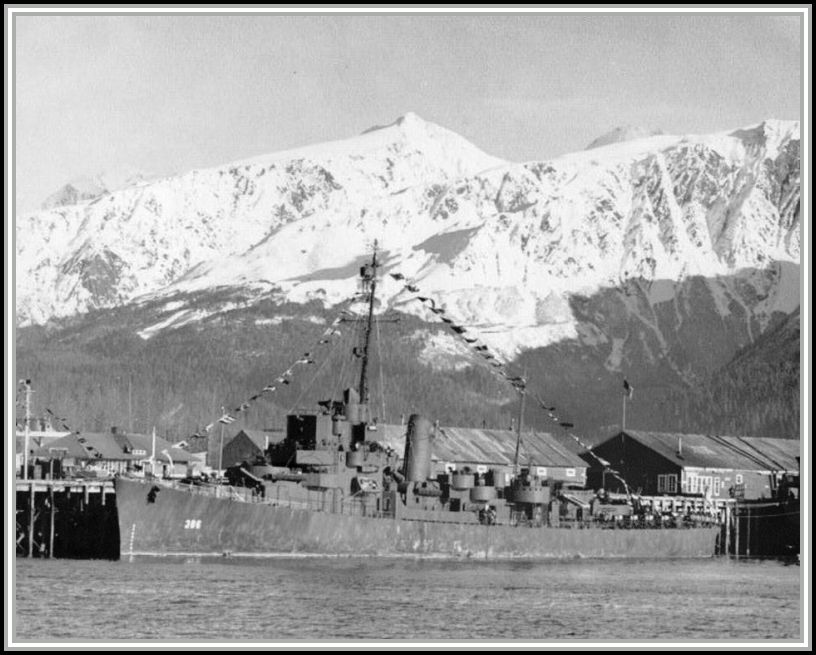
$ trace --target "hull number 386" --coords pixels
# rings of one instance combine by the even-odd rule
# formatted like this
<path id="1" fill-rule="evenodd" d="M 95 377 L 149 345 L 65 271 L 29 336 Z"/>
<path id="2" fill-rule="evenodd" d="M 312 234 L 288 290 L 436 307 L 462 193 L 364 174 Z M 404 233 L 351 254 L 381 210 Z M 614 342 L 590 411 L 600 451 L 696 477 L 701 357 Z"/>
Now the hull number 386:
<path id="1" fill-rule="evenodd" d="M 201 529 L 202 520 L 198 519 L 188 519 L 184 521 L 184 530 L 197 530 Z"/>

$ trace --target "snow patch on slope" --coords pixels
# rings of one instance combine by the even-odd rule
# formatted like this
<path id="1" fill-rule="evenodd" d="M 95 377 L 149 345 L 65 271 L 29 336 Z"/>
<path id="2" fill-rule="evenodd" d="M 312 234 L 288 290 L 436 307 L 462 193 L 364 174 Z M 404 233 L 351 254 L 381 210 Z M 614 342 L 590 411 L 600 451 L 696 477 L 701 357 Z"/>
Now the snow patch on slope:
<path id="1" fill-rule="evenodd" d="M 473 355 L 470 349 L 465 346 L 461 340 L 449 334 L 434 332 L 424 329 L 418 329 L 408 338 L 423 345 L 419 355 L 420 362 L 431 367 L 435 370 L 462 370 L 472 366 Z"/>

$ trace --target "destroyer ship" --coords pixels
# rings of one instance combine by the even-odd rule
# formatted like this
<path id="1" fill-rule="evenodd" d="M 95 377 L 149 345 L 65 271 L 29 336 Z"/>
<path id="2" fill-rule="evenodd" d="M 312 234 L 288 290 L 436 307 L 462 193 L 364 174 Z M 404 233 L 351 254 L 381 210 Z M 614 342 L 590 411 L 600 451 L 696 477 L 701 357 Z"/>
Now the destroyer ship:
<path id="1" fill-rule="evenodd" d="M 559 482 L 541 475 L 535 466 L 518 466 L 518 441 L 512 473 L 482 466 L 435 472 L 432 461 L 436 424 L 417 413 L 410 417 L 405 428 L 403 452 L 380 442 L 369 411 L 368 367 L 379 265 L 376 248 L 370 262 L 360 270 L 361 293 L 367 307 L 360 324 L 362 345 L 354 351 L 360 366 L 358 386 L 344 390 L 342 400 L 317 403 L 314 411 L 299 411 L 286 417 L 285 439 L 267 449 L 263 460 L 229 469 L 229 484 L 188 484 L 155 478 L 117 477 L 115 481 L 121 556 L 242 556 L 259 557 L 281 555 L 400 556 L 436 556 L 490 558 L 705 558 L 717 554 L 720 527 L 676 522 L 656 525 L 630 496 L 614 506 L 608 497 L 566 491 Z M 580 507 L 578 513 L 565 522 L 560 509 L 568 499 Z"/>

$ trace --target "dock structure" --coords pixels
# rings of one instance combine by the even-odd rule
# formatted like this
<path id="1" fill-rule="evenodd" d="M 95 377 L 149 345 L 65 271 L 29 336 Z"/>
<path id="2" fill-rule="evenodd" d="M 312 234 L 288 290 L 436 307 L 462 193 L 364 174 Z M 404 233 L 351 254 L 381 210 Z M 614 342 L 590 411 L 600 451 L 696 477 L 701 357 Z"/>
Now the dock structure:
<path id="1" fill-rule="evenodd" d="M 118 556 L 119 540 L 114 486 L 111 480 L 30 480 L 17 479 L 16 484 L 16 556 L 47 558 L 103 558 L 114 559 Z"/>

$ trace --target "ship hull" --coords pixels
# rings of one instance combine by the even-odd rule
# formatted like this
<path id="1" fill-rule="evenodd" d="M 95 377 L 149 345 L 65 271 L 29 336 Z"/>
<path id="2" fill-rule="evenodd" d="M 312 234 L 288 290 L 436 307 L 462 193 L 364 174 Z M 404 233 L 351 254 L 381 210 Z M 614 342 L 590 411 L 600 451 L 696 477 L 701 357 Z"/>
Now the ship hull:
<path id="1" fill-rule="evenodd" d="M 120 532 L 120 553 L 123 558 L 141 556 L 246 556 L 305 555 L 384 556 L 390 555 L 495 558 L 707 558 L 715 555 L 719 529 L 715 527 L 680 529 L 585 529 L 508 527 L 355 516 L 231 500 L 164 487 L 149 500 L 151 484 L 120 477 L 115 483 Z"/>

